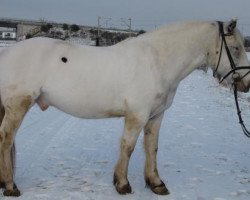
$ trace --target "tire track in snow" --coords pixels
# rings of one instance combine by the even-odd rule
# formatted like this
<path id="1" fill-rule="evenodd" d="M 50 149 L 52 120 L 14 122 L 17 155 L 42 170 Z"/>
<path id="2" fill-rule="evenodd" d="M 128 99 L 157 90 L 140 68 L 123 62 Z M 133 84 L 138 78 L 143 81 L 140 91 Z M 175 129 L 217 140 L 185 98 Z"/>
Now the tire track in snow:
<path id="1" fill-rule="evenodd" d="M 27 129 L 24 121 L 24 127 L 21 131 L 30 132 L 22 138 L 21 134 L 18 142 L 17 140 L 18 145 L 19 143 L 18 150 L 17 175 L 17 181 L 20 179 L 24 179 L 28 182 L 27 178 L 32 174 L 36 174 L 36 171 L 43 162 L 43 160 L 47 159 L 49 154 L 48 153 L 49 149 L 60 139 L 58 138 L 64 138 L 63 134 L 67 134 L 67 130 L 68 130 L 76 123 L 77 119 L 70 116 L 62 113 L 54 109 L 52 109 L 46 113 L 49 117 L 41 118 L 41 122 L 38 123 L 33 127 L 31 123 Z M 36 117 L 40 118 L 41 116 L 38 114 Z M 34 131 L 34 129 L 38 129 L 40 131 Z M 31 112 L 30 115 L 34 115 Z M 22 168 L 18 167 L 22 165 Z M 24 142 L 22 146 L 22 141 Z"/>

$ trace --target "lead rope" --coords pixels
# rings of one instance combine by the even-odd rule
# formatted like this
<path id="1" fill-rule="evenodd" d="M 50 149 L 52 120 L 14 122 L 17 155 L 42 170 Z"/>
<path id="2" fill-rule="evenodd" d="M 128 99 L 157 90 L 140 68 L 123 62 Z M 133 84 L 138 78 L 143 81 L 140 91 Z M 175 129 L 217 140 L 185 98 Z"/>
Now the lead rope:
<path id="1" fill-rule="evenodd" d="M 239 117 L 239 122 L 241 125 L 243 131 L 245 135 L 249 138 L 250 138 L 250 133 L 245 126 L 244 122 L 241 115 L 241 112 L 238 101 L 238 96 L 236 83 L 233 84 L 235 102 L 237 111 L 238 119 Z"/>

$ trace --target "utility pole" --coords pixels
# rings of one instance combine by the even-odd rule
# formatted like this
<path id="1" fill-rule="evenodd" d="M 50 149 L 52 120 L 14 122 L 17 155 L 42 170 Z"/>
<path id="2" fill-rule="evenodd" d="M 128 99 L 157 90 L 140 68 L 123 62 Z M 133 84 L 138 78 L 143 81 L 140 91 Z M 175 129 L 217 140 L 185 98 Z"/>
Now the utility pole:
<path id="1" fill-rule="evenodd" d="M 128 27 L 129 33 L 130 38 L 132 35 L 132 20 L 133 19 L 129 18 L 126 20 L 125 21 L 122 17 L 121 19 L 122 23 L 126 26 Z"/>
<path id="2" fill-rule="evenodd" d="M 131 36 L 132 33 L 132 19 L 131 18 L 127 19 L 129 20 L 129 26 L 130 38 L 132 35 Z"/>
<path id="3" fill-rule="evenodd" d="M 108 22 L 112 20 L 112 18 L 105 18 L 105 27 L 108 28 Z"/>
<path id="4" fill-rule="evenodd" d="M 242 33 L 244 36 L 244 25 L 242 23 Z"/>
<path id="5" fill-rule="evenodd" d="M 100 22 L 101 18 L 102 17 L 98 16 L 98 36 L 99 38 L 100 30 Z"/>
<path id="6" fill-rule="evenodd" d="M 101 18 L 102 17 L 98 16 L 98 21 L 97 32 L 96 45 L 96 46 L 100 46 L 100 22 Z"/>

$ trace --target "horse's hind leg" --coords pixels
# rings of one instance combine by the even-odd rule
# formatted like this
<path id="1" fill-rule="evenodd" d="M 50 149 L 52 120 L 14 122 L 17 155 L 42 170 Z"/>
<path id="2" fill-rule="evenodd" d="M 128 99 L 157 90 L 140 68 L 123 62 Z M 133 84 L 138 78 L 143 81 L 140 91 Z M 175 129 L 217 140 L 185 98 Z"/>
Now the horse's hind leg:
<path id="1" fill-rule="evenodd" d="M 1 102 L 1 99 L 0 101 L 0 124 L 1 126 L 2 122 L 5 112 L 4 108 Z M 1 173 L 0 171 L 0 188 L 5 188 L 5 185 L 2 178 Z M 1 164 L 4 162 L 0 161 L 0 167 L 1 169 Z"/>
<path id="2" fill-rule="evenodd" d="M 11 155 L 12 167 L 14 173 L 15 171 L 15 166 L 16 160 L 15 162 L 16 156 L 15 143 L 13 143 L 13 145 L 11 149 L 11 153 L 10 157 Z M 0 127 L 1 125 L 5 114 L 5 110 L 1 102 L 1 99 L 0 102 Z M 1 175 L 1 171 L 0 174 L 0 188 L 5 188 L 5 183 L 4 183 Z M 1 165 L 3 162 L 4 161 L 0 162 L 0 167 L 1 169 Z"/>
<path id="3" fill-rule="evenodd" d="M 14 183 L 14 161 L 11 155 L 14 151 L 13 147 L 16 132 L 20 125 L 25 115 L 29 108 L 32 104 L 32 100 L 30 96 L 17 96 L 19 97 L 10 98 L 6 99 L 5 104 L 4 102 L 5 113 L 0 129 L 0 162 L 1 160 L 0 170 L 1 178 L 5 185 L 5 189 L 4 194 L 6 196 L 19 196 L 20 192 L 17 188 Z"/>
<path id="4" fill-rule="evenodd" d="M 128 181 L 127 176 L 128 166 L 130 157 L 133 151 L 140 132 L 145 124 L 143 119 L 137 115 L 135 114 L 130 114 L 125 117 L 125 123 L 124 132 L 121 140 L 120 149 L 120 156 L 115 169 L 113 182 L 115 186 L 118 193 L 123 194 L 131 193 L 131 187 Z"/>
<path id="5" fill-rule="evenodd" d="M 146 158 L 144 174 L 146 183 L 154 193 L 162 195 L 166 195 L 170 193 L 169 192 L 165 185 L 161 180 L 158 173 L 157 166 L 157 161 L 156 157 L 158 148 L 158 142 L 159 132 L 163 115 L 162 113 L 162 115 L 148 121 L 144 129 L 144 143 Z"/>

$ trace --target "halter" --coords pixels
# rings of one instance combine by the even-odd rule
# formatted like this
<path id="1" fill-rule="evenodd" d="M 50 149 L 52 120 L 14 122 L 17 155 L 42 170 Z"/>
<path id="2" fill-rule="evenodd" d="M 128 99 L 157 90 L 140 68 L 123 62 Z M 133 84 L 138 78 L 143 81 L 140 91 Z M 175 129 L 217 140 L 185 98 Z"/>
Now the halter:
<path id="1" fill-rule="evenodd" d="M 221 43 L 219 57 L 216 68 L 213 73 L 214 76 L 217 71 L 221 60 L 222 52 L 223 44 L 224 44 L 227 55 L 232 69 L 220 80 L 220 83 L 225 80 L 228 76 L 232 74 L 234 95 L 237 112 L 238 118 L 239 118 L 239 122 L 245 135 L 250 138 L 250 133 L 246 128 L 243 120 L 241 114 L 241 112 L 238 101 L 237 84 L 237 82 L 241 81 L 242 79 L 250 73 L 250 66 L 240 66 L 236 67 L 236 65 L 231 54 L 225 38 L 227 36 L 231 36 L 232 34 L 233 33 L 229 33 L 225 34 L 224 31 L 223 22 L 219 21 L 218 22 L 219 28 L 219 32 L 222 38 Z M 245 75 L 241 76 L 238 72 L 238 70 L 242 70 L 243 69 L 249 69 L 249 70 Z"/>

